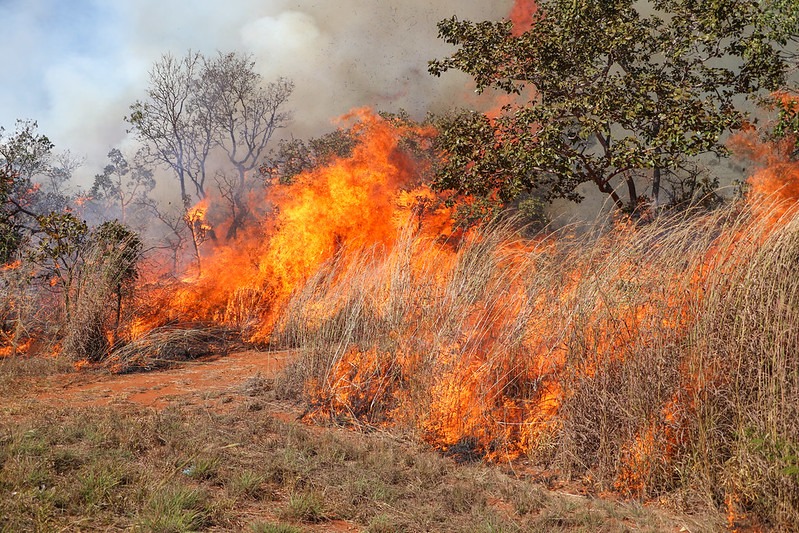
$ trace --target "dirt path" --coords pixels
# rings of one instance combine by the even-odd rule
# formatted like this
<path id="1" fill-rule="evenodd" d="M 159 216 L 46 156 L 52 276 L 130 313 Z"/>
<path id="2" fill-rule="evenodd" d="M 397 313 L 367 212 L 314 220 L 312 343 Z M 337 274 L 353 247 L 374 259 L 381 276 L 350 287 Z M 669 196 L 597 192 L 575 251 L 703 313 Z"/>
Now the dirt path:
<path id="1" fill-rule="evenodd" d="M 178 367 L 168 370 L 120 375 L 89 373 L 80 373 L 50 381 L 43 391 L 36 396 L 38 400 L 48 403 L 65 402 L 77 406 L 107 405 L 129 402 L 149 407 L 162 408 L 172 403 L 190 404 L 227 393 L 231 395 L 244 395 L 243 387 L 247 380 L 256 376 L 271 377 L 282 367 L 291 355 L 289 351 L 275 352 L 263 352 L 251 350 L 209 360 L 181 363 Z"/>

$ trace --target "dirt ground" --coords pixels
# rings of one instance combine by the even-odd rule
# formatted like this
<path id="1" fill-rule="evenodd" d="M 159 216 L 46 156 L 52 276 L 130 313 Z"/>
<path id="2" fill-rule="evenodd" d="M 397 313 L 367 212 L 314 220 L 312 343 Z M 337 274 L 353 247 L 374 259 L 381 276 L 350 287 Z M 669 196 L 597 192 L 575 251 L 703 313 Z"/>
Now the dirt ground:
<path id="1" fill-rule="evenodd" d="M 43 407 L 119 408 L 121 412 L 136 409 L 159 412 L 171 407 L 222 414 L 238 410 L 247 412 L 250 404 L 261 412 L 268 411 L 270 416 L 296 425 L 302 407 L 288 403 L 255 398 L 251 386 L 270 379 L 291 360 L 292 352 L 264 352 L 249 350 L 228 355 L 183 363 L 171 369 L 140 373 L 116 375 L 102 369 L 83 369 L 79 371 L 58 372 L 26 381 L 26 387 L 22 394 L 4 398 L 4 412 L 11 417 L 5 422 L 23 421 L 27 414 Z M 623 502 L 614 502 L 612 495 L 590 496 L 584 487 L 574 482 L 565 483 L 555 475 L 537 471 L 530 465 L 520 462 L 514 465 L 496 466 L 507 476 L 521 482 L 539 486 L 550 494 L 551 500 L 566 508 L 584 508 L 589 510 L 598 505 L 609 508 L 625 508 Z M 301 531 L 337 532 L 344 531 L 372 531 L 349 520 L 332 519 L 316 524 L 304 524 Z M 685 532 L 714 530 L 703 526 L 695 530 L 696 521 L 666 516 L 655 522 L 667 530 Z M 337 435 L 336 439 L 352 440 L 360 438 L 350 430 L 338 427 L 313 426 L 308 429 L 319 436 L 326 432 Z M 486 499 L 486 505 L 501 515 L 512 515 L 511 504 L 505 499 L 491 496 Z M 240 509 L 255 518 L 278 519 L 271 508 L 250 504 L 251 509 Z M 615 525 L 607 531 L 636 530 L 623 511 Z M 584 524 L 575 527 L 557 527 L 559 531 L 583 530 Z M 450 467 L 456 479 L 458 466 Z M 664 511 L 651 510 L 662 516 Z"/>
<path id="2" fill-rule="evenodd" d="M 242 389 L 243 383 L 254 376 L 271 377 L 282 368 L 291 356 L 290 352 L 264 352 L 249 350 L 225 356 L 183 363 L 172 369 L 151 372 L 116 375 L 101 371 L 91 371 L 52 377 L 41 385 L 42 389 L 37 395 L 38 400 L 46 402 L 60 402 L 67 401 L 74 406 L 91 406 L 116 404 L 122 402 L 129 402 L 147 407 L 162 408 L 172 403 L 190 405 L 208 398 L 228 394 L 229 399 L 246 394 Z"/>

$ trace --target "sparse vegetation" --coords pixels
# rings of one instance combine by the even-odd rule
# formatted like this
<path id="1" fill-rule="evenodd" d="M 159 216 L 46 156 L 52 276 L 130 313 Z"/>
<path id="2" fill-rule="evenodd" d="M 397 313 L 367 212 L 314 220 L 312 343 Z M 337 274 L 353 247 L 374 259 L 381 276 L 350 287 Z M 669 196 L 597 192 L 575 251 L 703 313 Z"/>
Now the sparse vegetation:
<path id="1" fill-rule="evenodd" d="M 647 532 L 685 525 L 698 532 L 693 520 L 673 518 L 624 503 L 608 503 L 593 511 L 584 510 L 598 505 L 588 498 L 546 492 L 529 475 L 477 463 L 460 466 L 435 452 L 379 434 L 358 434 L 346 431 L 310 429 L 297 422 L 285 422 L 277 414 L 295 409 L 286 404 L 275 404 L 272 392 L 263 397 L 273 408 L 253 411 L 241 402 L 222 412 L 207 404 L 201 407 L 171 407 L 160 412 L 129 405 L 78 408 L 54 407 L 27 395 L 28 385 L 18 383 L 18 389 L 2 397 L 0 433 L 0 531 L 79 529 L 140 529 L 167 532 L 202 530 L 247 530 L 259 532 L 323 531 L 326 521 L 342 521 L 361 530 L 377 532 L 468 531 L 536 531 L 558 521 L 564 531 L 579 530 L 600 522 L 607 531 L 623 531 L 630 523 Z"/>

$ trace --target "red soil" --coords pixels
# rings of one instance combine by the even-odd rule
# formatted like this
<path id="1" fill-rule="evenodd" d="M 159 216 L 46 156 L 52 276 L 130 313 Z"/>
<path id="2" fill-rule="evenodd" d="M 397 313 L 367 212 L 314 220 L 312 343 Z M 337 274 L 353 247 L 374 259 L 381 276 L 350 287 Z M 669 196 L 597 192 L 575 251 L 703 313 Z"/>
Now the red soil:
<path id="1" fill-rule="evenodd" d="M 243 388 L 247 380 L 259 374 L 265 378 L 272 377 L 285 363 L 291 352 L 260 352 L 251 350 L 211 359 L 182 363 L 177 367 L 169 370 L 121 375 L 102 374 L 87 372 L 60 376 L 60 380 L 48 383 L 45 390 L 36 396 L 41 401 L 57 403 L 65 402 L 77 406 L 93 406 L 129 402 L 159 409 L 176 402 L 186 405 L 199 402 L 206 398 L 227 394 L 244 395 Z"/>

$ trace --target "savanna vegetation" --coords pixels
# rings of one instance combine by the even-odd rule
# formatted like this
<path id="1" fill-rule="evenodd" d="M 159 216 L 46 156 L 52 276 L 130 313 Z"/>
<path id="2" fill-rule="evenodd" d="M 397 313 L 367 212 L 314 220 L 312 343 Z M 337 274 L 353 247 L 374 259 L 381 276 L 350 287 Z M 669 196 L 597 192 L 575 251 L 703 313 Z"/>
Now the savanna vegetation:
<path id="1" fill-rule="evenodd" d="M 108 164 L 85 191 L 73 184 L 81 161 L 56 149 L 30 120 L 0 138 L 0 384 L 4 384 L 0 460 L 0 525 L 3 529 L 103 528 L 181 531 L 201 529 L 301 530 L 342 519 L 369 531 L 547 531 L 757 527 L 776 530 L 799 529 L 799 335 L 799 212 L 799 107 L 795 83 L 799 13 L 796 2 L 733 0 L 707 2 L 542 0 L 527 6 L 527 19 L 497 22 L 441 21 L 439 35 L 457 49 L 428 65 L 434 76 L 456 68 L 472 76 L 479 92 L 507 94 L 489 111 L 457 110 L 420 119 L 401 112 L 354 111 L 339 129 L 307 140 L 280 135 L 290 126 L 291 80 L 262 81 L 250 58 L 236 53 L 165 55 L 152 66 L 148 91 L 125 118 L 139 144 L 134 153 L 111 150 Z M 292 351 L 292 362 L 278 375 L 241 385 L 259 390 L 235 396 L 233 409 L 198 411 L 184 405 L 153 413 L 131 406 L 55 409 L 37 400 L 36 375 L 78 369 L 119 373 L 151 370 L 243 347 Z M 593 224 L 550 224 L 546 214 L 550 201 L 599 193 L 608 196 L 610 209 Z M 634 503 L 606 503 L 543 492 L 521 464 L 593 494 L 611 494 Z M 734 152 L 758 169 L 728 193 L 706 163 Z M 318 431 L 276 418 L 274 409 L 291 411 L 305 422 L 358 428 L 364 435 Z M 670 519 L 639 506 L 653 501 L 672 510 Z M 158 198 L 166 183 L 177 193 L 168 202 Z"/>

